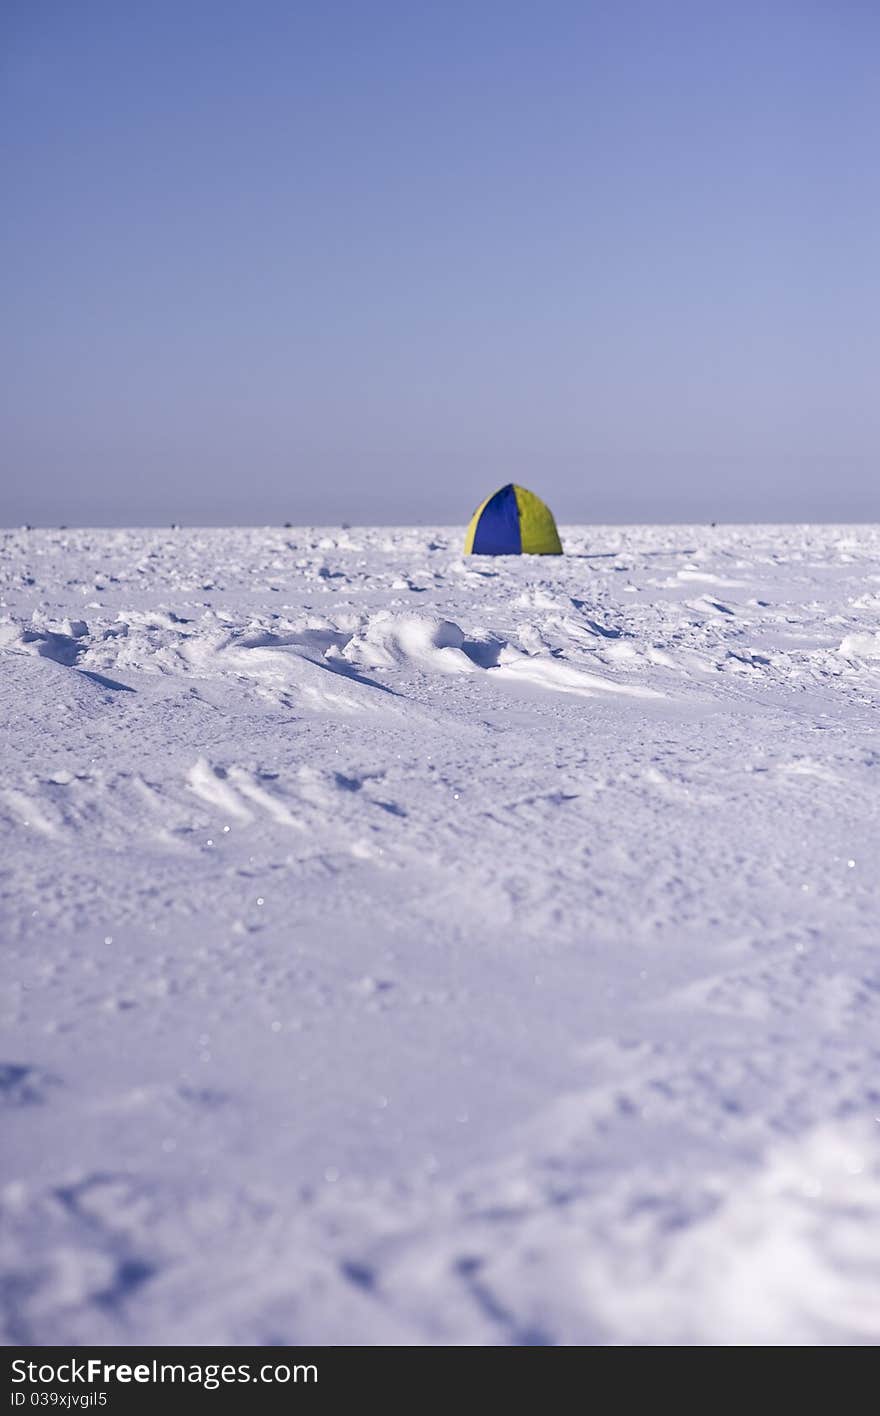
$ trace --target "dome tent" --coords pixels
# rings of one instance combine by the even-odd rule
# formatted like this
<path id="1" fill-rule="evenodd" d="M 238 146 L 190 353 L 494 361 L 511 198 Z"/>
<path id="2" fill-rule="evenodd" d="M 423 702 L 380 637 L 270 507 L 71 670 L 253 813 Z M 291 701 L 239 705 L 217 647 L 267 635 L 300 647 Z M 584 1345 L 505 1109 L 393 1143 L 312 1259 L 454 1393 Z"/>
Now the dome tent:
<path id="1" fill-rule="evenodd" d="M 465 540 L 464 553 L 499 555 L 524 554 L 562 554 L 562 547 L 552 511 L 535 494 L 512 482 L 502 487 L 480 505 L 471 520 Z"/>

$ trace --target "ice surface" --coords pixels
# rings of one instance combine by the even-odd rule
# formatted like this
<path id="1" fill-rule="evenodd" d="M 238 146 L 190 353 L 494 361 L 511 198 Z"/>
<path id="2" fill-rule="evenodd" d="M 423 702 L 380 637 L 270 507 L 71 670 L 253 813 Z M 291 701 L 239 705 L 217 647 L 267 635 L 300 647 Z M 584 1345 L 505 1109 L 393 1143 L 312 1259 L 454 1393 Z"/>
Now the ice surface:
<path id="1" fill-rule="evenodd" d="M 462 558 L 460 533 L 438 528 L 6 532 L 0 542 L 0 675 L 3 958 L 2 1231 L 6 1340 L 36 1343 L 870 1343 L 880 1341 L 880 528 L 872 527 L 567 528 L 565 558 Z"/>

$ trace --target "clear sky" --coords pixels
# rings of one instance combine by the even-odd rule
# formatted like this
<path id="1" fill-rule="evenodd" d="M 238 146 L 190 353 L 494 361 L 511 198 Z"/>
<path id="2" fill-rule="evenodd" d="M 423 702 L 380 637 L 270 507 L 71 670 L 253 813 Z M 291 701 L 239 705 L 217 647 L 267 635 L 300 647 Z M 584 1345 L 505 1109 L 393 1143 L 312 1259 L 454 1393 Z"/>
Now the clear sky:
<path id="1" fill-rule="evenodd" d="M 880 519 L 880 6 L 876 0 L 291 0 L 6 0 L 0 9 L 0 182 L 2 186 L 2 524 L 462 521 L 494 486 L 516 479 L 545 496 L 562 521 Z"/>

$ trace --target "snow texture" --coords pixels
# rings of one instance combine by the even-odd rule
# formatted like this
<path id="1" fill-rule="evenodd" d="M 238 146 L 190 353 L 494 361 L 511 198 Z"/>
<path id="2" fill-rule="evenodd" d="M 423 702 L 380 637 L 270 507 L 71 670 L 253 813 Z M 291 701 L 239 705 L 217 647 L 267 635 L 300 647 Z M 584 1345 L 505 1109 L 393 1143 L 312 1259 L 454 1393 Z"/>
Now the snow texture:
<path id="1" fill-rule="evenodd" d="M 462 558 L 460 533 L 443 530 L 19 531 L 0 540 L 0 656 L 3 1002 L 2 1254 L 5 1340 L 24 1343 L 621 1344 L 868 1344 L 880 1341 L 880 528 L 865 527 L 567 528 L 565 558 Z"/>

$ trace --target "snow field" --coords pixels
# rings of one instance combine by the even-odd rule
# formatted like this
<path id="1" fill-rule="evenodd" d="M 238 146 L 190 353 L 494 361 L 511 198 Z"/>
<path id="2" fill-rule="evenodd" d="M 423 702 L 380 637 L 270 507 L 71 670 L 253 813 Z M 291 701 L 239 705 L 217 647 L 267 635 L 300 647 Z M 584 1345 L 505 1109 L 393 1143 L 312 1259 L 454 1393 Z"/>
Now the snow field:
<path id="1" fill-rule="evenodd" d="M 567 528 L 564 559 L 463 559 L 457 534 L 444 529 L 5 532 L 0 548 L 0 657 L 3 992 L 0 1091 L 7 1141 L 2 1162 L 6 1340 L 35 1342 L 870 1343 L 880 1338 L 880 965 L 878 961 L 880 528 L 867 527 Z"/>

